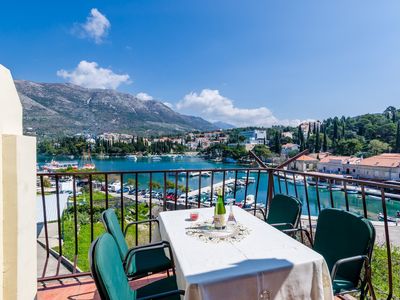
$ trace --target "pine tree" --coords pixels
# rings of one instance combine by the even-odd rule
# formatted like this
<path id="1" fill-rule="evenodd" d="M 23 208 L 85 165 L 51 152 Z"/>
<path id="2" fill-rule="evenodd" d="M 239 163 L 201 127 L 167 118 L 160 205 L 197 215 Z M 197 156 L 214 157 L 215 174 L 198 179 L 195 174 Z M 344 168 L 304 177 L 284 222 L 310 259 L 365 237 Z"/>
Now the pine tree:
<path id="1" fill-rule="evenodd" d="M 333 128 L 333 145 L 335 146 L 338 139 L 338 122 L 336 118 L 334 119 Z"/>
<path id="2" fill-rule="evenodd" d="M 320 141 L 320 133 L 317 127 L 316 131 L 315 146 L 315 152 L 318 153 L 319 153 L 321 148 Z"/>
<path id="3" fill-rule="evenodd" d="M 274 152 L 278 153 L 279 155 L 281 151 L 280 135 L 281 134 L 277 131 L 275 134 L 274 141 Z"/>
<path id="4" fill-rule="evenodd" d="M 301 125 L 298 126 L 297 142 L 300 146 L 303 139 L 304 141 L 304 136 L 302 130 Z"/>
<path id="5" fill-rule="evenodd" d="M 326 152 L 328 148 L 327 142 L 327 138 L 326 129 L 324 126 L 324 129 L 323 134 L 324 132 L 323 139 L 323 143 L 322 148 L 323 152 Z"/>
<path id="6" fill-rule="evenodd" d="M 400 120 L 397 124 L 396 140 L 395 149 L 395 151 L 393 152 L 400 153 Z"/>
<path id="7" fill-rule="evenodd" d="M 304 135 L 300 125 L 299 124 L 298 131 L 298 143 L 300 147 L 300 151 L 303 151 L 305 148 L 304 139 Z"/>

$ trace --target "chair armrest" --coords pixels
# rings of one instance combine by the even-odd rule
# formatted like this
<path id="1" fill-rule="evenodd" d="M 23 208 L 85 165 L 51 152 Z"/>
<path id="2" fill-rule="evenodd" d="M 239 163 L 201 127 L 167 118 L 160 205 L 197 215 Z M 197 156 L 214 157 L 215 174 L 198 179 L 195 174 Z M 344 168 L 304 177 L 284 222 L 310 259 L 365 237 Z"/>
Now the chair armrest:
<path id="1" fill-rule="evenodd" d="M 359 256 L 355 256 L 341 259 L 337 261 L 334 265 L 332 269 L 331 274 L 332 282 L 335 278 L 338 270 L 341 265 L 346 264 L 352 262 L 360 261 L 364 261 L 364 262 L 368 268 L 369 264 L 369 259 L 367 255 L 357 255 Z"/>
<path id="2" fill-rule="evenodd" d="M 174 268 L 174 262 L 171 248 L 169 242 L 165 241 L 161 241 L 161 242 L 136 247 L 129 250 L 125 257 L 124 263 L 125 271 L 127 271 L 128 270 L 133 258 L 133 255 L 136 253 L 150 250 L 168 248 L 169 252 L 170 260 L 171 258 L 172 265 Z"/>
<path id="3" fill-rule="evenodd" d="M 281 231 L 287 234 L 301 232 L 303 232 L 306 236 L 311 246 L 313 247 L 313 242 L 311 238 L 310 234 L 306 229 L 302 228 L 296 228 L 292 229 L 286 229 Z"/>
<path id="4" fill-rule="evenodd" d="M 159 227 L 159 220 L 157 219 L 147 219 L 149 220 L 144 220 L 131 222 L 126 225 L 124 232 L 124 235 L 125 237 L 129 228 L 130 227 L 134 225 L 146 223 L 150 223 L 151 224 L 152 222 L 156 222 Z"/>
<path id="5" fill-rule="evenodd" d="M 185 291 L 181 290 L 174 290 L 172 291 L 165 292 L 163 293 L 155 294 L 150 296 L 146 296 L 138 298 L 136 299 L 139 300 L 151 300 L 162 299 L 170 296 L 177 295 L 184 295 L 185 293 Z"/>
<path id="6" fill-rule="evenodd" d="M 260 208 L 243 208 L 245 211 L 250 212 L 254 212 L 259 211 L 262 215 L 265 222 L 266 220 L 266 213 Z"/>

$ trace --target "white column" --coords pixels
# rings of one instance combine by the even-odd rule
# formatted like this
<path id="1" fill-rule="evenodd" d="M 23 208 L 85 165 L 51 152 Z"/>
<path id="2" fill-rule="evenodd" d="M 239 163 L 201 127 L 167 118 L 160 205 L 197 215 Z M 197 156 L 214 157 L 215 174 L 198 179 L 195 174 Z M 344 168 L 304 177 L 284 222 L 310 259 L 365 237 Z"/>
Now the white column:
<path id="1" fill-rule="evenodd" d="M 37 287 L 36 280 L 36 197 L 36 138 L 23 136 L 23 130 L 22 107 L 11 75 L 9 70 L 0 65 L 0 184 L 0 233 L 0 279 L 1 299 L 35 299 Z"/>

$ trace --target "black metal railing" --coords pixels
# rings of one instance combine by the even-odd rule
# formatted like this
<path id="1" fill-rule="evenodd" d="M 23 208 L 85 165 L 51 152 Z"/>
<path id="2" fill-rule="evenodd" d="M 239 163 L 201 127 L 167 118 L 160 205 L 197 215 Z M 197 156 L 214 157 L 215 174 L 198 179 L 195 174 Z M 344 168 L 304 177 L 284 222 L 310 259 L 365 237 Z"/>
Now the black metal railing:
<path id="1" fill-rule="evenodd" d="M 158 211 L 205 207 L 213 206 L 216 189 L 221 189 L 225 200 L 232 198 L 241 206 L 254 208 L 254 213 L 259 208 L 264 209 L 267 214 L 270 201 L 276 193 L 289 194 L 298 197 L 303 203 L 302 223 L 313 238 L 316 218 L 321 210 L 327 207 L 335 207 L 355 212 L 374 221 L 377 226 L 384 227 L 380 241 L 386 250 L 385 266 L 387 264 L 387 288 L 379 292 L 390 300 L 393 296 L 393 286 L 399 282 L 393 282 L 393 266 L 399 262 L 393 262 L 390 236 L 393 230 L 398 228 L 394 222 L 395 216 L 400 205 L 400 187 L 396 185 L 316 173 L 292 171 L 279 168 L 270 168 L 263 165 L 257 168 L 203 169 L 93 172 L 38 173 L 38 191 L 41 201 L 42 218 L 39 223 L 38 242 L 41 246 L 44 256 L 43 269 L 37 281 L 42 282 L 50 280 L 89 275 L 87 260 L 87 251 L 90 244 L 102 231 L 99 215 L 101 211 L 111 207 L 115 208 L 120 219 L 122 231 L 128 221 L 137 221 L 154 217 Z M 135 225 L 129 237 L 132 246 L 152 241 L 152 228 L 145 228 L 141 225 Z"/>

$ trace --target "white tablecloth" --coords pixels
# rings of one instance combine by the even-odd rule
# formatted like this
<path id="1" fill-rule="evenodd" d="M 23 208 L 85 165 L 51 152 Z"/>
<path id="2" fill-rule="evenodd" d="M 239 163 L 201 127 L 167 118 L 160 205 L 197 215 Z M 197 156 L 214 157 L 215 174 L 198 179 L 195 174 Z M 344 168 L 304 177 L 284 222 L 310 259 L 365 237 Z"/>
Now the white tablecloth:
<path id="1" fill-rule="evenodd" d="M 185 299 L 279 299 L 333 299 L 331 281 L 326 263 L 322 256 L 283 233 L 238 207 L 234 207 L 234 213 L 238 222 L 248 227 L 251 231 L 249 235 L 239 242 L 204 242 L 193 236 L 187 235 L 185 229 L 193 224 L 188 219 L 190 210 L 182 210 L 163 212 L 159 215 L 161 239 L 171 242 L 176 266 L 177 279 L 179 288 L 186 291 Z M 213 218 L 213 208 L 194 209 L 200 213 L 199 221 Z"/>

